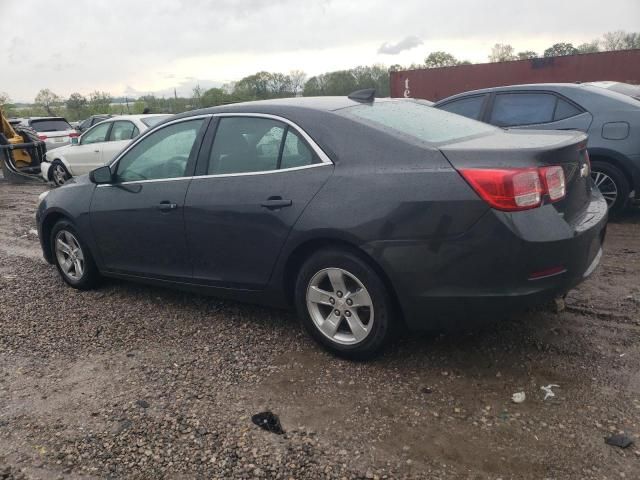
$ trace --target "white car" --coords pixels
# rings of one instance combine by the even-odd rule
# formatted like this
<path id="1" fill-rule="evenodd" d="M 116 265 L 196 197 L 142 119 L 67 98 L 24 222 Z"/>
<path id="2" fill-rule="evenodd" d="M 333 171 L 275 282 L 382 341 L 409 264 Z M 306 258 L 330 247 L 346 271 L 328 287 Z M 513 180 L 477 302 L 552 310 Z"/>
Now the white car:
<path id="1" fill-rule="evenodd" d="M 47 152 L 45 160 L 41 165 L 41 173 L 43 178 L 48 181 L 52 181 L 58 186 L 63 184 L 72 177 L 88 173 L 92 170 L 109 162 L 134 138 L 153 127 L 171 115 L 163 114 L 147 114 L 145 115 L 136 115 L 116 116 L 95 125 L 80 136 L 69 145 Z"/>

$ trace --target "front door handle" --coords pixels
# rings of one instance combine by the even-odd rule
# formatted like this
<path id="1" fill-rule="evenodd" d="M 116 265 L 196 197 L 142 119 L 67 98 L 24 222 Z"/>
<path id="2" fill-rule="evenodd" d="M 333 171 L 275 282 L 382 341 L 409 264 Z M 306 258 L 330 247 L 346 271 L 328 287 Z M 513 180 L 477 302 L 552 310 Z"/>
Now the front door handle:
<path id="1" fill-rule="evenodd" d="M 162 201 L 157 207 L 159 210 L 165 212 L 177 209 L 177 204 L 169 202 L 170 201 Z"/>
<path id="2" fill-rule="evenodd" d="M 269 198 L 260 205 L 268 209 L 278 209 L 291 206 L 292 204 L 292 200 L 283 199 L 279 196 L 274 196 Z"/>

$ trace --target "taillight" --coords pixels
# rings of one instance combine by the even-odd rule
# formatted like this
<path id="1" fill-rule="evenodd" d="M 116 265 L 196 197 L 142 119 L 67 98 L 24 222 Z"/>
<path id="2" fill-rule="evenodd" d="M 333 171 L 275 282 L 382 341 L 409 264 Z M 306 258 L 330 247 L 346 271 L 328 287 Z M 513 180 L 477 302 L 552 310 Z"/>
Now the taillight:
<path id="1" fill-rule="evenodd" d="M 69 134 L 70 139 L 71 138 L 74 138 L 79 137 L 79 133 L 75 132 L 73 132 Z"/>
<path id="2" fill-rule="evenodd" d="M 566 183 L 563 169 L 559 166 L 551 166 L 549 167 L 516 169 L 461 169 L 460 173 L 482 199 L 486 201 L 491 207 L 505 211 L 519 211 L 539 207 L 542 203 L 543 195 L 547 194 L 552 202 L 562 199 L 566 194 Z"/>
<path id="3" fill-rule="evenodd" d="M 541 177 L 546 191 L 551 201 L 557 201 L 563 198 L 566 194 L 566 186 L 563 168 L 559 166 L 552 166 L 548 167 L 542 167 L 540 170 Z"/>
<path id="4" fill-rule="evenodd" d="M 493 208 L 506 211 L 518 211 L 537 207 L 541 204 L 543 191 L 538 169 L 463 169 L 459 171 L 467 181 L 481 197 Z"/>
<path id="5" fill-rule="evenodd" d="M 38 135 L 38 138 L 43 141 L 47 139 L 47 136 L 45 135 Z"/>

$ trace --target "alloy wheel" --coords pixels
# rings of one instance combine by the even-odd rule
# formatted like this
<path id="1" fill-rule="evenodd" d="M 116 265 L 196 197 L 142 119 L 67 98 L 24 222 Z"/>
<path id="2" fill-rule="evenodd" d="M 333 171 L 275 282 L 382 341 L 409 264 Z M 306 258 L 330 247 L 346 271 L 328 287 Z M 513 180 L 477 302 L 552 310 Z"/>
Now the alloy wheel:
<path id="1" fill-rule="evenodd" d="M 601 171 L 592 171 L 591 175 L 593 180 L 595 184 L 598 188 L 605 199 L 609 208 L 613 206 L 617 200 L 618 194 L 618 189 L 616 184 L 614 180 L 608 175 Z"/>
<path id="2" fill-rule="evenodd" d="M 54 183 L 57 185 L 62 185 L 66 182 L 68 178 L 67 173 L 63 166 L 59 164 L 55 164 L 54 166 L 53 164 L 53 171 L 52 176 L 53 174 Z"/>
<path id="3" fill-rule="evenodd" d="M 357 277 L 344 269 L 336 268 L 326 268 L 316 273 L 309 282 L 306 294 L 306 302 L 309 313 L 314 324 L 321 333 L 334 342 L 344 345 L 352 345 L 357 344 L 365 340 L 372 330 L 374 319 L 374 310 L 372 298 L 363 284 Z"/>
<path id="4" fill-rule="evenodd" d="M 55 241 L 55 250 L 57 260 L 63 274 L 73 281 L 79 281 L 82 277 L 84 272 L 85 264 L 84 254 L 78 240 L 72 233 L 67 230 L 60 230 L 56 236 Z"/>

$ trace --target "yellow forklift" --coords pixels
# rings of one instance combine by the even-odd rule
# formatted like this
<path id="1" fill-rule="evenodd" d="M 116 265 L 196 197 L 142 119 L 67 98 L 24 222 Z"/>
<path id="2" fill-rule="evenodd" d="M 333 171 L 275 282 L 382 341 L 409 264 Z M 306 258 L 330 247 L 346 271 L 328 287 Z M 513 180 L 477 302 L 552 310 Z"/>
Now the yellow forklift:
<path id="1" fill-rule="evenodd" d="M 45 142 L 40 140 L 36 132 L 29 127 L 11 124 L 0 108 L 0 170 L 6 181 L 13 183 L 22 183 L 29 180 L 45 180 L 40 177 L 40 164 L 44 160 L 46 152 Z"/>

